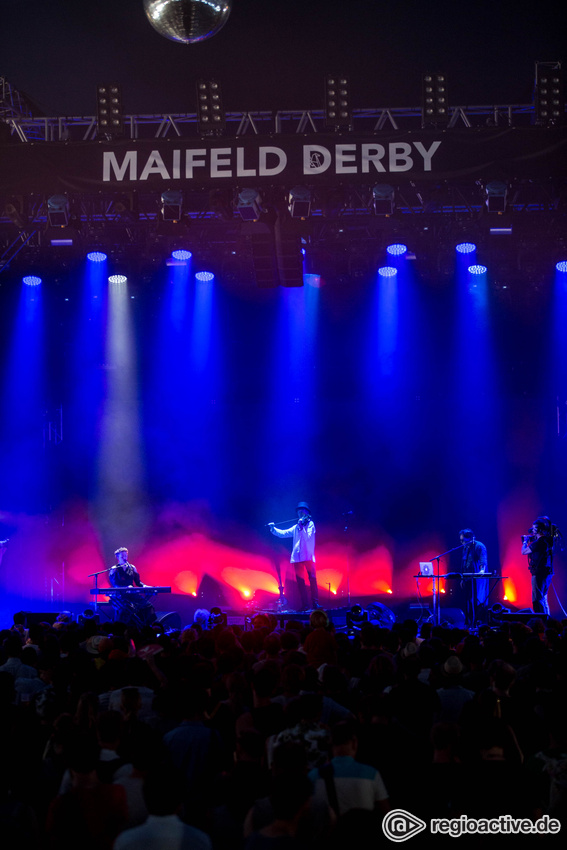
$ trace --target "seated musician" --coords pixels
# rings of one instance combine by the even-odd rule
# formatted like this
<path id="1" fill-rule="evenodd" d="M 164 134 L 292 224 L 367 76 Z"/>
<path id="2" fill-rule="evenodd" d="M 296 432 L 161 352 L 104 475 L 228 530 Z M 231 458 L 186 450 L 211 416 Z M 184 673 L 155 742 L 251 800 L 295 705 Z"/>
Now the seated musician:
<path id="1" fill-rule="evenodd" d="M 109 572 L 109 578 L 110 584 L 114 587 L 142 587 L 146 586 L 141 581 L 137 568 L 128 562 L 128 548 L 122 547 L 115 550 L 116 565 L 111 568 Z"/>
<path id="2" fill-rule="evenodd" d="M 133 623 L 138 626 L 149 625 L 154 622 L 156 618 L 155 611 L 143 594 L 133 593 L 128 593 L 127 588 L 143 588 L 150 587 L 141 581 L 139 573 L 136 567 L 128 562 L 128 548 L 120 547 L 115 552 L 116 563 L 109 571 L 109 583 L 116 588 L 125 588 L 125 593 L 111 597 L 111 602 L 115 610 L 115 619 L 127 623 Z"/>

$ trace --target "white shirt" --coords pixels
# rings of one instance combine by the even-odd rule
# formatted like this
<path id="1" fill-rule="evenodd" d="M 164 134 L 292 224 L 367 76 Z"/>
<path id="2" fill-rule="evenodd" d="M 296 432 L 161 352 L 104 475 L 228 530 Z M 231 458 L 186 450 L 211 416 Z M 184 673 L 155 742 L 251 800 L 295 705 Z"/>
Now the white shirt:
<path id="1" fill-rule="evenodd" d="M 276 536 L 282 538 L 293 537 L 293 542 L 290 562 L 293 563 L 304 561 L 311 561 L 315 564 L 315 525 L 311 519 L 304 527 L 298 523 L 288 529 L 279 529 L 275 527 L 271 527 L 271 532 Z"/>
<path id="2" fill-rule="evenodd" d="M 211 850 L 212 846 L 209 836 L 197 829 L 182 822 L 177 815 L 158 816 L 150 815 L 144 824 L 124 831 L 117 838 L 114 845 L 114 850 Z"/>

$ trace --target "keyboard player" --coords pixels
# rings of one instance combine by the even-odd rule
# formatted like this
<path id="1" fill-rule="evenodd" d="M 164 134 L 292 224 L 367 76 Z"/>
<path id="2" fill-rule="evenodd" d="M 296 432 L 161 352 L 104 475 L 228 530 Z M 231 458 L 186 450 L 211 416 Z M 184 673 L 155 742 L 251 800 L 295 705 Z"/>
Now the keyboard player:
<path id="1" fill-rule="evenodd" d="M 136 567 L 128 562 L 128 548 L 120 547 L 115 552 L 116 564 L 110 568 L 108 575 L 110 583 L 113 587 L 126 589 L 124 593 L 112 597 L 111 601 L 115 610 L 115 620 L 138 625 L 149 625 L 155 621 L 156 617 L 154 608 L 142 594 L 134 593 L 129 594 L 126 588 L 141 588 L 148 587 L 141 580 L 139 573 Z"/>

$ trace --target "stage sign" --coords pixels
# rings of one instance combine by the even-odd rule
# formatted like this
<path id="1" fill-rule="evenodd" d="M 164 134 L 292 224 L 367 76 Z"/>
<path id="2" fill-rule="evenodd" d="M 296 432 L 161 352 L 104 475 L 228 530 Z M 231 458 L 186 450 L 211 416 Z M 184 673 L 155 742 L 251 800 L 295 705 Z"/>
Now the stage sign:
<path id="1" fill-rule="evenodd" d="M 174 139 L 53 143 L 42 142 L 9 144 L 0 147 L 0 193 L 5 194 L 41 192 L 92 192 L 126 190 L 160 191 L 172 187 L 198 189 L 202 187 L 284 185 L 289 188 L 297 184 L 318 185 L 394 183 L 398 185 L 411 181 L 494 179 L 508 180 L 564 177 L 567 158 L 567 131 L 562 128 L 465 129 L 440 131 L 382 132 L 371 134 L 326 134 L 259 136 L 190 140 Z"/>

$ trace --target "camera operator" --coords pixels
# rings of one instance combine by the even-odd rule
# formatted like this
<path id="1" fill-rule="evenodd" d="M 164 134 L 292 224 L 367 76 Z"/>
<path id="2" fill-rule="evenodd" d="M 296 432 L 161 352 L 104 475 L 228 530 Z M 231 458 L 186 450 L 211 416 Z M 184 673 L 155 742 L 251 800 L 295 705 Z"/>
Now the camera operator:
<path id="1" fill-rule="evenodd" d="M 527 555 L 528 559 L 529 570 L 532 576 L 532 606 L 534 613 L 540 613 L 549 615 L 549 608 L 547 596 L 553 575 L 553 559 L 554 529 L 548 517 L 538 517 L 534 522 L 528 534 L 522 536 L 522 554 Z"/>

